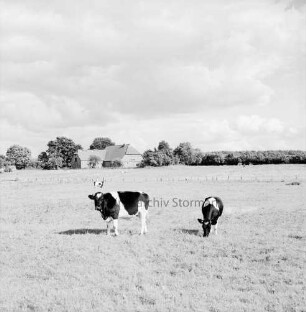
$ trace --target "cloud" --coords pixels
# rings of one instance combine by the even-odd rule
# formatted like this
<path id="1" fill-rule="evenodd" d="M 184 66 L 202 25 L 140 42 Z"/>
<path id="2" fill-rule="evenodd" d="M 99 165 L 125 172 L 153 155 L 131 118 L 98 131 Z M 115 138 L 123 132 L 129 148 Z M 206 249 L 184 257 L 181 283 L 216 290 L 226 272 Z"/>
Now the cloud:
<path id="1" fill-rule="evenodd" d="M 104 3 L 92 2 L 93 8 L 81 6 L 85 14 L 77 15 L 74 10 L 68 12 L 56 2 L 46 10 L 34 0 L 32 9 L 21 4 L 5 6 L 3 16 L 6 29 L 2 46 L 2 59 L 8 63 L 6 69 L 11 79 L 3 82 L 15 87 L 28 89 L 32 84 L 32 92 L 57 92 L 81 102 L 86 92 L 93 101 L 99 98 L 105 103 L 112 102 L 117 109 L 130 109 L 159 103 L 164 100 L 169 101 L 169 111 L 175 106 L 183 107 L 187 99 L 189 107 L 198 109 L 200 103 L 208 102 L 217 105 L 236 105 L 242 103 L 246 105 L 268 103 L 272 92 L 262 80 L 282 64 L 282 35 L 275 23 L 283 24 L 282 16 L 286 13 L 275 10 L 275 16 L 264 12 L 262 5 L 250 5 L 241 9 L 238 1 L 234 11 L 232 6 L 196 2 L 187 11 L 180 0 L 177 5 L 160 3 L 143 8 L 139 1 L 119 9 L 116 1 L 112 9 Z M 220 89 L 224 89 L 230 100 L 220 99 Z M 285 39 L 286 46 L 292 46 L 294 37 Z M 217 8 L 221 12 L 212 19 L 211 15 Z M 19 78 L 16 83 L 16 70 L 19 70 Z M 18 10 L 19 19 L 12 18 Z M 151 101 L 143 102 L 148 94 Z M 207 12 L 207 18 L 202 18 L 203 12 Z M 132 13 L 129 17 L 123 9 Z M 271 10 L 271 3 L 265 7 Z M 271 45 L 275 50 L 271 54 Z M 152 95 L 156 93 L 156 102 Z M 296 24 L 294 30 L 301 24 Z"/>
<path id="2" fill-rule="evenodd" d="M 290 126 L 290 123 L 285 123 L 275 118 L 268 118 L 256 115 L 250 116 L 240 116 L 230 121 L 226 119 L 222 119 L 202 113 L 197 115 L 191 114 L 178 114 L 173 117 L 166 117 L 148 120 L 140 119 L 135 122 L 133 117 L 129 117 L 117 116 L 117 123 L 99 127 L 94 126 L 80 137 L 83 147 L 87 148 L 89 146 L 96 134 L 101 133 L 111 137 L 117 144 L 126 143 L 131 143 L 141 151 L 152 148 L 157 146 L 159 141 L 166 139 L 174 149 L 181 142 L 190 141 L 194 147 L 198 147 L 204 151 L 222 150 L 269 149 L 275 149 L 290 148 L 295 149 L 299 146 L 302 146 L 302 134 L 305 129 Z M 74 132 L 79 131 L 74 128 Z M 88 138 L 92 138 L 91 142 Z"/>
<path id="3" fill-rule="evenodd" d="M 2 25 L 0 29 L 1 41 L 0 98 L 1 102 L 0 119 L 10 127 L 20 127 L 31 136 L 40 132 L 44 135 L 78 134 L 82 141 L 86 143 L 85 135 L 102 135 L 104 130 L 118 141 L 133 140 L 144 148 L 165 134 L 175 143 L 183 138 L 189 142 L 196 132 L 200 138 L 193 141 L 202 146 L 234 148 L 241 146 L 241 135 L 255 136 L 263 129 L 272 138 L 288 129 L 300 129 L 304 120 L 296 113 L 305 100 L 303 81 L 305 82 L 305 22 L 304 7 L 298 0 L 288 1 L 190 1 L 187 6 L 186 1 L 112 1 L 54 1 L 47 3 L 36 0 L 2 2 L 0 14 Z M 288 113 L 278 107 L 288 106 L 292 108 Z M 284 135 L 282 145 L 291 144 Z M 261 137 L 265 146 L 268 138 Z"/>
<path id="4" fill-rule="evenodd" d="M 304 144 L 303 139 L 303 133 L 305 133 L 305 127 L 291 126 L 289 121 L 282 121 L 276 118 L 271 118 L 255 115 L 247 116 L 243 115 L 238 117 L 236 121 L 233 125 L 233 128 L 239 136 L 240 144 L 245 146 L 245 149 L 291 149 L 303 149 Z"/>
<path id="5" fill-rule="evenodd" d="M 192 145 L 206 152 L 220 150 L 275 149 L 300 149 L 303 144 L 303 134 L 306 128 L 294 127 L 275 118 L 268 118 L 256 115 L 250 116 L 240 116 L 230 121 L 225 118 L 219 120 L 217 116 L 209 116 L 204 113 L 196 114 L 178 114 L 174 117 L 168 116 L 148 120 L 140 118 L 136 120 L 133 116 L 125 116 L 120 114 L 114 115 L 116 122 L 110 123 L 91 124 L 85 128 L 79 124 L 72 127 L 62 127 L 58 129 L 43 127 L 39 131 L 27 130 L 21 125 L 14 126 L 6 120 L 1 122 L 2 146 L 9 146 L 13 144 L 19 144 L 30 148 L 34 156 L 47 149 L 47 143 L 59 136 L 66 136 L 73 139 L 75 143 L 81 144 L 87 150 L 95 137 L 108 136 L 118 144 L 129 143 L 136 147 L 140 152 L 156 147 L 161 140 L 167 140 L 174 149 L 181 142 L 190 141 Z M 0 153 L 6 153 L 3 148 Z"/>
<path id="6" fill-rule="evenodd" d="M 283 132 L 285 127 L 281 121 L 275 118 L 266 119 L 257 115 L 253 115 L 249 116 L 240 116 L 237 121 L 237 130 L 246 133 L 266 132 L 273 133 L 281 133 Z"/>

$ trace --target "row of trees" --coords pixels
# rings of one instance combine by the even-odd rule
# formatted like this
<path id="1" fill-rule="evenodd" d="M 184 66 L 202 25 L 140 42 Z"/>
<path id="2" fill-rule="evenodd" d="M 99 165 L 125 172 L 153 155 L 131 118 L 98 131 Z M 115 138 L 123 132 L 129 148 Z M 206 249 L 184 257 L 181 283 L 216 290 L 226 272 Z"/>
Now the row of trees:
<path id="1" fill-rule="evenodd" d="M 249 151 L 225 152 L 220 152 L 208 153 L 204 154 L 201 165 L 247 165 L 254 164 L 252 165 L 271 164 L 306 164 L 306 152 L 297 150 L 279 150 L 277 151 Z"/>
<path id="2" fill-rule="evenodd" d="M 168 143 L 163 140 L 152 150 L 148 150 L 143 153 L 143 159 L 139 167 L 152 166 L 165 166 L 178 164 L 182 164 L 194 166 L 203 165 L 221 165 L 278 164 L 284 164 L 288 163 L 295 164 L 306 164 L 306 151 L 242 151 L 232 152 L 224 151 L 218 152 L 204 153 L 200 150 L 192 147 L 191 143 L 187 142 L 181 143 L 173 150 Z M 70 168 L 73 156 L 82 146 L 76 143 L 71 139 L 64 137 L 59 137 L 48 142 L 47 146 L 47 150 L 40 153 L 37 160 L 33 160 L 31 156 L 31 152 L 28 148 L 17 145 L 12 146 L 6 151 L 6 156 L 0 154 L 0 168 L 5 168 L 9 169 L 9 165 L 14 165 L 18 169 L 23 169 L 29 167 L 47 169 Z M 111 139 L 103 137 L 95 138 L 90 146 L 90 149 L 97 149 L 101 150 L 107 147 L 115 144 Z M 88 161 L 90 166 L 95 167 L 99 159 L 93 158 Z M 119 163 L 114 163 L 114 167 L 122 165 Z"/>
<path id="3" fill-rule="evenodd" d="M 172 149 L 167 142 L 161 141 L 158 145 L 158 147 L 144 152 L 141 167 L 150 166 L 166 166 L 174 164 L 181 164 L 194 166 L 203 165 L 201 166 L 216 165 L 248 165 L 252 164 L 256 165 L 261 164 L 306 164 L 306 152 L 304 151 L 281 150 L 277 151 L 244 151 L 230 152 L 226 151 L 205 153 L 198 149 L 193 147 L 189 142 L 180 143 L 175 149 Z"/>
<path id="4" fill-rule="evenodd" d="M 202 155 L 201 151 L 198 149 L 194 149 L 189 142 L 180 143 L 177 147 L 173 150 L 166 141 L 162 141 L 158 143 L 158 147 L 152 150 L 148 150 L 143 153 L 143 160 L 140 165 L 141 167 L 148 166 L 167 166 L 173 164 L 177 164 L 196 165 L 201 163 Z"/>
<path id="5" fill-rule="evenodd" d="M 64 137 L 57 137 L 56 139 L 48 142 L 46 151 L 44 151 L 39 154 L 37 159 L 33 159 L 31 156 L 31 151 L 27 147 L 23 147 L 18 145 L 14 145 L 8 148 L 6 155 L 0 155 L 0 168 L 5 168 L 6 171 L 9 171 L 11 165 L 16 166 L 17 169 L 34 168 L 51 169 L 66 168 L 70 168 L 73 155 L 80 149 L 83 149 L 81 145 L 76 143 L 71 139 Z M 107 147 L 115 144 L 109 137 L 100 137 L 99 138 L 95 138 L 90 146 L 90 149 L 97 149 L 101 150 Z M 115 162 L 114 166 L 119 166 L 119 164 Z M 93 163 L 97 160 L 91 160 Z"/>

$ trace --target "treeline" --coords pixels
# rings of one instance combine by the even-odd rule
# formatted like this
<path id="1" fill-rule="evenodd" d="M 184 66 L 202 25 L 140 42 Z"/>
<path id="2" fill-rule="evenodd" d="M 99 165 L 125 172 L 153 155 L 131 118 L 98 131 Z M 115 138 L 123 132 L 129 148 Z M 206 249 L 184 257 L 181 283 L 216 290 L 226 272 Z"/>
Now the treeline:
<path id="1" fill-rule="evenodd" d="M 306 152 L 297 150 L 281 150 L 271 151 L 248 151 L 226 152 L 227 151 L 209 153 L 205 153 L 202 159 L 201 165 L 251 165 L 274 164 L 306 164 Z"/>
<path id="2" fill-rule="evenodd" d="M 155 167 L 182 164 L 192 166 L 246 165 L 275 164 L 306 164 L 306 151 L 290 150 L 266 151 L 240 151 L 234 152 L 226 151 L 203 153 L 199 148 L 193 148 L 190 142 L 184 142 L 179 144 L 176 148 L 172 149 L 167 142 L 162 140 L 155 149 L 146 150 L 143 154 L 143 159 L 139 167 L 151 166 Z M 32 159 L 30 149 L 18 145 L 14 145 L 8 148 L 6 155 L 0 155 L 0 171 L 11 171 L 13 166 L 17 169 L 33 168 L 40 169 L 49 169 L 70 168 L 73 156 L 78 150 L 83 149 L 81 145 L 76 143 L 71 139 L 64 137 L 58 137 L 54 140 L 47 142 L 47 149 L 39 154 L 37 159 Z M 91 149 L 104 149 L 108 146 L 116 144 L 107 137 L 100 137 L 94 139 L 92 143 L 89 147 Z M 121 164 L 114 164 L 115 167 Z M 92 162 L 97 160 L 89 160 Z"/>
<path id="3" fill-rule="evenodd" d="M 161 141 L 158 145 L 158 147 L 151 150 L 148 150 L 143 153 L 143 160 L 140 165 L 140 167 L 151 166 L 165 166 L 179 164 L 194 166 L 209 166 L 232 165 L 246 165 L 277 164 L 306 164 L 306 151 L 292 150 L 262 151 L 238 151 L 234 152 L 226 151 L 204 153 L 200 150 L 192 147 L 192 145 L 188 142 L 181 143 L 173 150 L 166 141 Z"/>

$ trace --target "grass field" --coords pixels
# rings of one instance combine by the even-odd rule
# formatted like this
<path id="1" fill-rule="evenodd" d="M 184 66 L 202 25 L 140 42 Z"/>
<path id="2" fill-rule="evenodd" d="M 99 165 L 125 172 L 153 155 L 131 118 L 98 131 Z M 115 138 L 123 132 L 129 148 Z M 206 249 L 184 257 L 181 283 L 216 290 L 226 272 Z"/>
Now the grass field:
<path id="1" fill-rule="evenodd" d="M 305 204 L 306 166 L 281 165 L 272 166 L 226 167 L 175 167 L 152 169 L 114 170 L 20 171 L 0 175 L 1 205 L 0 228 L 1 272 L 0 311 L 207 311 L 306 311 L 305 298 L 305 242 L 306 238 L 305 219 Z M 95 191 L 91 179 L 106 178 L 105 191 L 118 190 L 140 190 L 148 193 L 152 199 L 149 210 L 148 235 L 139 236 L 140 220 L 119 220 L 119 237 L 106 237 L 105 224 L 87 196 Z M 220 219 L 218 236 L 201 237 L 201 227 L 197 220 L 201 215 L 201 209 L 193 200 L 202 200 L 209 195 L 221 196 L 225 205 L 224 214 Z M 300 185 L 290 184 L 299 181 Z"/>

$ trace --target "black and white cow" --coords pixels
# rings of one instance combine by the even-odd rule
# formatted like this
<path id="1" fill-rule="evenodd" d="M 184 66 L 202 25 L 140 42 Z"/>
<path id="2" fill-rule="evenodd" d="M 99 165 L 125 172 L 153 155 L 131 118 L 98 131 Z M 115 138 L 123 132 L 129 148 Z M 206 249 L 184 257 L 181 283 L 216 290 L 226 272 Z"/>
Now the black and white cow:
<path id="1" fill-rule="evenodd" d="M 88 195 L 89 199 L 94 200 L 95 210 L 100 211 L 102 217 L 107 223 L 107 234 L 110 235 L 110 224 L 113 220 L 113 226 L 115 233 L 115 235 L 119 235 L 118 230 L 118 218 L 136 215 L 134 216 L 139 216 L 141 220 L 141 230 L 140 234 L 143 234 L 147 232 L 147 226 L 146 222 L 149 204 L 149 197 L 146 193 L 140 192 L 125 191 L 121 192 L 119 191 L 107 193 L 97 192 L 92 195 Z"/>
<path id="2" fill-rule="evenodd" d="M 210 197 L 206 198 L 202 206 L 203 221 L 202 219 L 198 219 L 199 223 L 201 223 L 203 228 L 203 236 L 209 236 L 211 228 L 211 226 L 214 226 L 214 231 L 216 235 L 217 233 L 217 226 L 218 218 L 222 215 L 223 211 L 223 204 L 222 200 L 218 197 Z"/>

